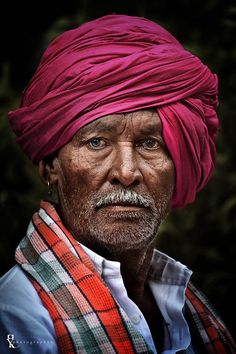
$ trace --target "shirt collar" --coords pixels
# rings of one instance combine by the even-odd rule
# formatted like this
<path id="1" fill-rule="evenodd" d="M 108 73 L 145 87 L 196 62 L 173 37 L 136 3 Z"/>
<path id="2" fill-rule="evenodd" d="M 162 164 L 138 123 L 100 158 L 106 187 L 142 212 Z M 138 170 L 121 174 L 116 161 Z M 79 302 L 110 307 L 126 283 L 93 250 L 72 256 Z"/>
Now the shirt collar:
<path id="1" fill-rule="evenodd" d="M 149 280 L 153 280 L 159 283 L 173 285 L 181 285 L 186 286 L 193 272 L 183 264 L 181 262 L 177 261 L 166 254 L 156 249 L 155 248 L 153 255 L 149 272 Z M 108 276 L 117 277 L 121 277 L 120 266 L 120 262 L 108 260 L 101 256 L 96 253 L 84 245 L 80 244 L 81 246 L 94 264 L 99 274 L 103 277 L 104 275 Z"/>
<path id="2" fill-rule="evenodd" d="M 185 286 L 188 282 L 193 272 L 183 264 L 158 250 L 155 249 L 153 255 L 151 265 L 149 272 L 149 276 L 150 280 L 154 280 L 156 282 L 160 282 L 164 284 L 175 285 L 181 285 Z"/>

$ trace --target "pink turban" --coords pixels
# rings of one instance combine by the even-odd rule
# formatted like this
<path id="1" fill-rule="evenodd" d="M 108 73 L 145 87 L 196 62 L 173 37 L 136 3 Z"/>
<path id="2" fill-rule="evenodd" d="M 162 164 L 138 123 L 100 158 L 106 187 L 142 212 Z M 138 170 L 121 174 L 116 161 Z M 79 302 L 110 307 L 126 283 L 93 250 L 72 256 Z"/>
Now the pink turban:
<path id="1" fill-rule="evenodd" d="M 67 143 L 79 129 L 95 119 L 109 114 L 127 112 L 154 107 L 156 108 L 162 122 L 164 139 L 174 163 L 176 172 L 176 183 L 171 207 L 182 207 L 195 199 L 196 192 L 203 188 L 212 174 L 215 162 L 215 144 L 218 128 L 218 121 L 216 113 L 217 102 L 217 77 L 199 59 L 189 52 L 167 31 L 155 23 L 146 19 L 121 15 L 109 15 L 84 24 L 78 28 L 65 32 L 53 41 L 46 50 L 35 74 L 23 94 L 20 108 L 9 113 L 10 123 L 23 150 L 35 164 Z"/>

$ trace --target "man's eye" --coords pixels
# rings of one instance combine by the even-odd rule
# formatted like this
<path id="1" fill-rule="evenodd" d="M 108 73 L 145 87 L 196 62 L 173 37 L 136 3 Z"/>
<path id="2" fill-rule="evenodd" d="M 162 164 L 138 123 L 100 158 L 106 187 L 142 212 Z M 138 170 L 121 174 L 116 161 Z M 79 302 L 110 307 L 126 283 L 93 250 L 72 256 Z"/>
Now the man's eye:
<path id="1" fill-rule="evenodd" d="M 159 148 L 160 146 L 160 145 L 159 141 L 153 138 L 149 138 L 144 140 L 139 144 L 139 145 L 146 149 L 151 150 L 155 150 Z"/>
<path id="2" fill-rule="evenodd" d="M 106 145 L 104 140 L 100 138 L 93 138 L 89 140 L 87 144 L 88 145 L 90 149 L 101 149 Z"/>

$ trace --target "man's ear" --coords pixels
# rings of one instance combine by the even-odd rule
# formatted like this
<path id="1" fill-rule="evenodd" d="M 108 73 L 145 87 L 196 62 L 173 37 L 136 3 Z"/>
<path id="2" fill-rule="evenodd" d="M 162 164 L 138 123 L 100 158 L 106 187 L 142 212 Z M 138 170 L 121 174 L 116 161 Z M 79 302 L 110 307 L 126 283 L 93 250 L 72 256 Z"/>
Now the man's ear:
<path id="1" fill-rule="evenodd" d="M 46 160 L 40 160 L 39 165 L 39 174 L 42 181 L 46 184 L 50 183 L 52 185 L 57 184 L 58 179 L 58 175 L 55 161 L 55 157 L 50 163 L 45 161 Z"/>

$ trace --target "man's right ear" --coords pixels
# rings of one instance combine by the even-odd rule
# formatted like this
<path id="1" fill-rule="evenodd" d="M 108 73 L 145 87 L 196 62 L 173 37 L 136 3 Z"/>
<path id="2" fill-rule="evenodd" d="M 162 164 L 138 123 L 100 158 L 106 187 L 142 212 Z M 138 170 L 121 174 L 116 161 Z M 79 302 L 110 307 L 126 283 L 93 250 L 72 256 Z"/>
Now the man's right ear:
<path id="1" fill-rule="evenodd" d="M 50 162 L 52 163 L 47 162 L 44 160 L 40 160 L 39 163 L 39 173 L 40 177 L 43 182 L 43 183 L 53 185 L 57 184 L 58 180 L 58 175 L 56 166 L 55 162 L 55 158 Z"/>

